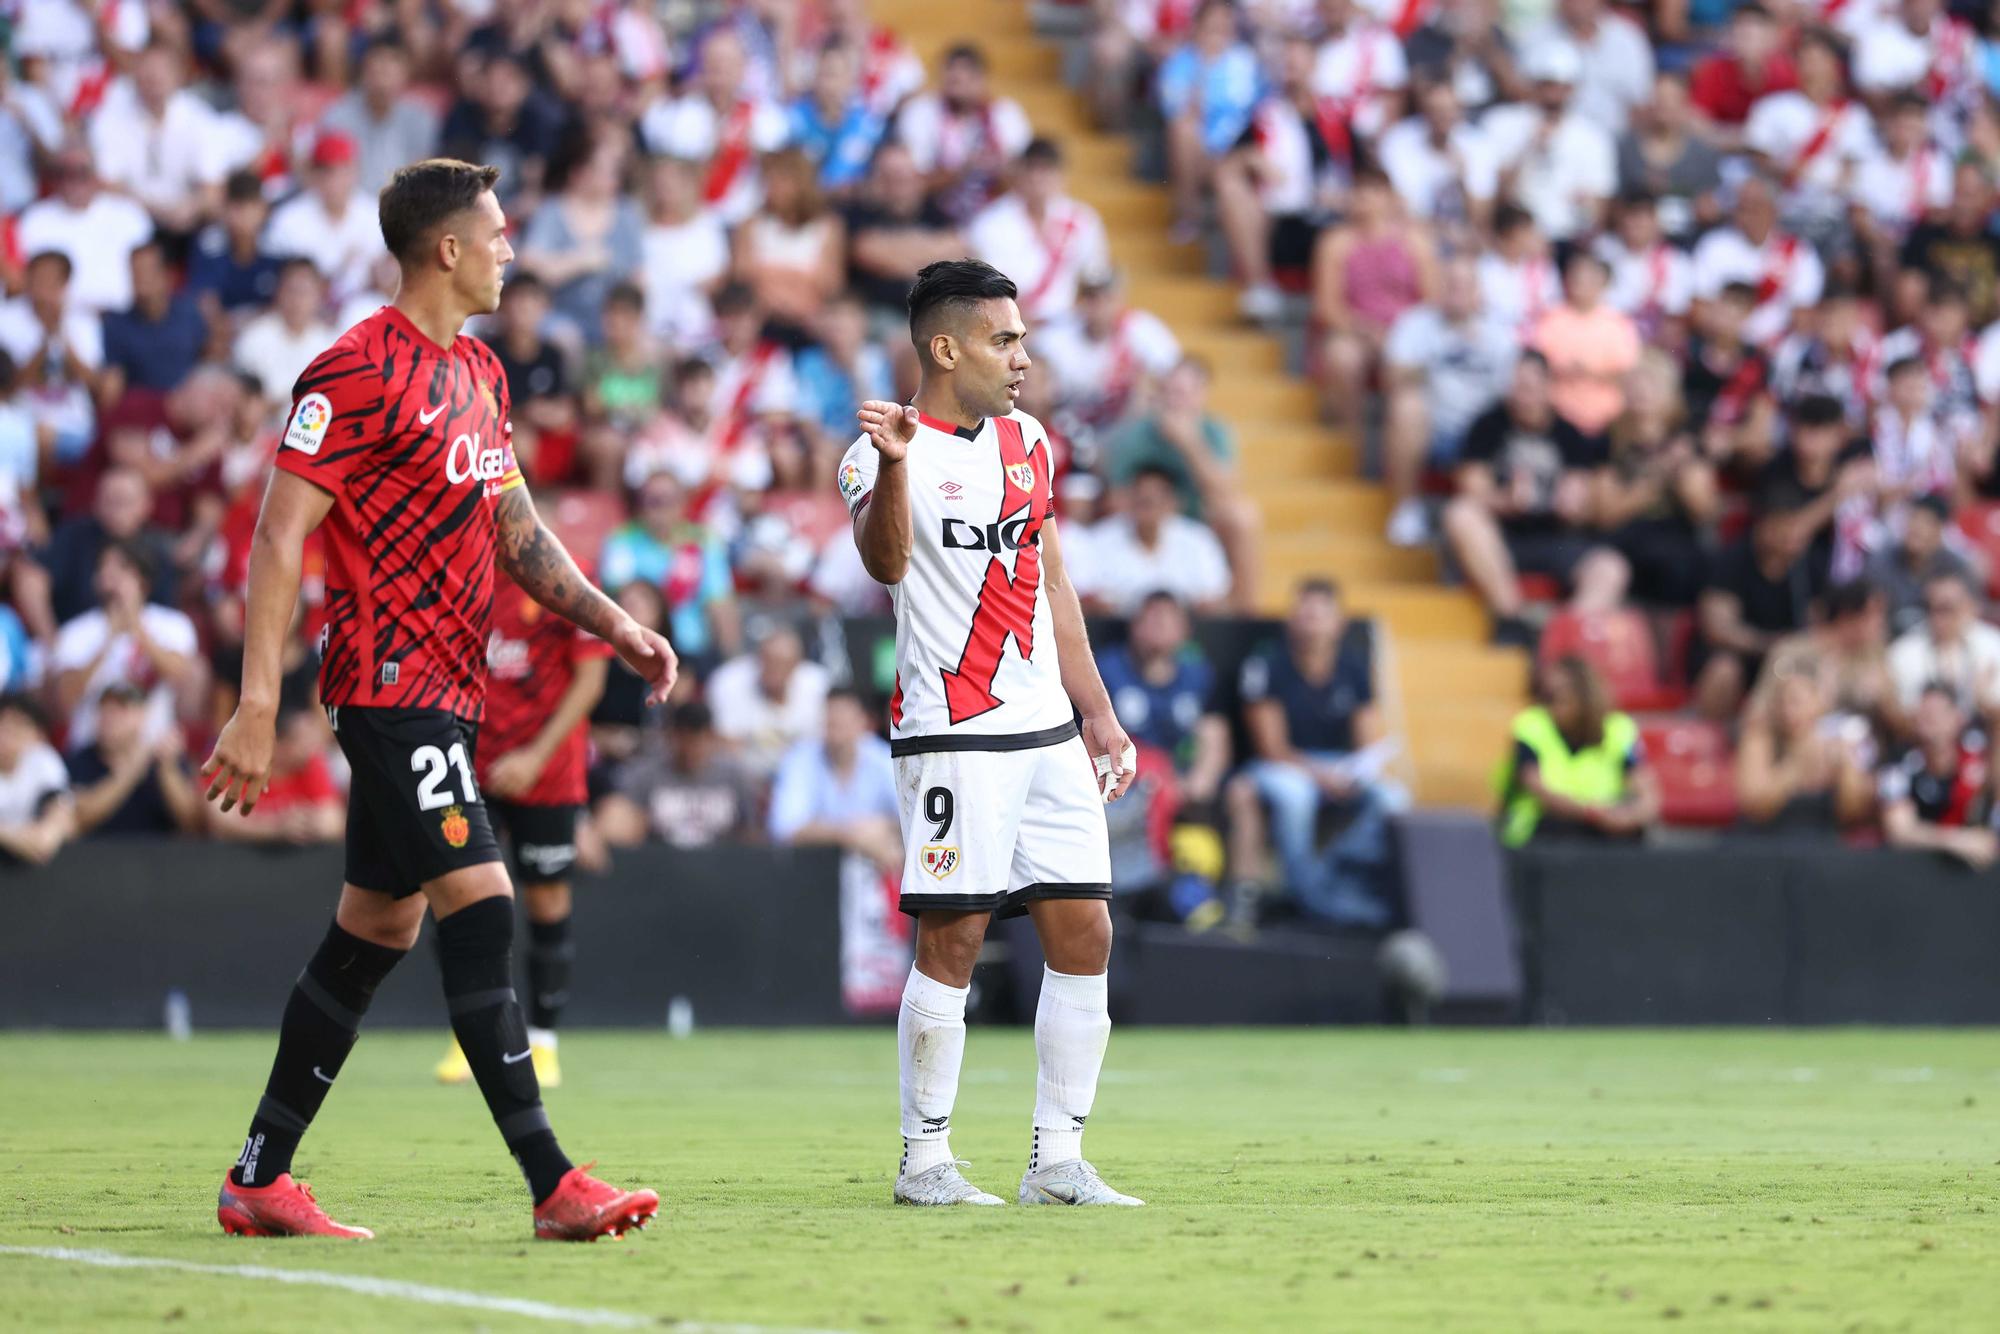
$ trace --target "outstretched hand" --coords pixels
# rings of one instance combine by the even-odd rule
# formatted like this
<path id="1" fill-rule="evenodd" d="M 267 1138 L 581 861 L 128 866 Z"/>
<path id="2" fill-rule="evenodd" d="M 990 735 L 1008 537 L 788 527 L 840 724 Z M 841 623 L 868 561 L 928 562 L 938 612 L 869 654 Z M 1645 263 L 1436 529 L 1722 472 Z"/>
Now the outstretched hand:
<path id="1" fill-rule="evenodd" d="M 918 426 L 919 416 L 916 407 L 880 400 L 868 400 L 861 404 L 857 412 L 857 420 L 883 461 L 901 461 L 906 457 L 908 444 L 913 440 Z"/>

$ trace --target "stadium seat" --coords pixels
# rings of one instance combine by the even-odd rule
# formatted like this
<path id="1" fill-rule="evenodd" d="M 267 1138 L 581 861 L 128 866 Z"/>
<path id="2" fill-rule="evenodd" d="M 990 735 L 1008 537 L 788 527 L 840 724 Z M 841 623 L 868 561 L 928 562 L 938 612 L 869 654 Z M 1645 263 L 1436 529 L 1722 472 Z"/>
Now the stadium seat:
<path id="1" fill-rule="evenodd" d="M 1718 724 L 1689 718 L 1655 717 L 1640 720 L 1640 728 L 1648 759 L 1659 780 L 1662 791 L 1662 817 L 1666 825 L 1719 828 L 1734 823 L 1737 816 L 1733 752 L 1726 728 Z"/>
<path id="2" fill-rule="evenodd" d="M 1605 679 L 1618 708 L 1629 710 L 1654 710 L 1678 707 L 1681 692 L 1664 683 L 1652 629 L 1644 614 L 1631 608 L 1602 613 L 1585 613 L 1564 609 L 1551 618 L 1543 632 L 1538 657 L 1543 666 L 1571 653 L 1587 659 Z"/>
<path id="3" fill-rule="evenodd" d="M 1988 571 L 1988 596 L 2000 595 L 2000 501 L 1981 501 L 1961 506 L 1956 517 L 1957 525 L 1981 555 Z"/>

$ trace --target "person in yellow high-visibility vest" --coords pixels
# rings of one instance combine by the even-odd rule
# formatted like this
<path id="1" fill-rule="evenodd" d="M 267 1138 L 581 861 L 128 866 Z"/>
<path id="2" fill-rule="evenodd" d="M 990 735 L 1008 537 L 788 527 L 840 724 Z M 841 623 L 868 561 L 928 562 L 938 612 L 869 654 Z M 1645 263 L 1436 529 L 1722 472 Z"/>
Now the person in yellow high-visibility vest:
<path id="1" fill-rule="evenodd" d="M 1660 794 L 1656 777 L 1647 764 L 1637 725 L 1629 715 L 1610 708 L 1607 689 L 1595 669 L 1582 657 L 1566 656 L 1542 668 L 1538 682 L 1539 703 L 1518 714 L 1512 728 L 1511 751 L 1500 772 L 1502 795 L 1500 838 L 1509 848 L 1554 837 L 1637 838 L 1659 818 Z"/>

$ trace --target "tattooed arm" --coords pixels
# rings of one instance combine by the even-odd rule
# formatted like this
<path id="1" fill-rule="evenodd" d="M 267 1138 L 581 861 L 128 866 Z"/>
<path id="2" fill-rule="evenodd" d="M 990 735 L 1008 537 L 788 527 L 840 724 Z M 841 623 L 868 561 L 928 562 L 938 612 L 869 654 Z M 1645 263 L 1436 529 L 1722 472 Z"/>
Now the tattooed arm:
<path id="1" fill-rule="evenodd" d="M 631 669 L 649 683 L 648 702 L 663 703 L 676 681 L 678 659 L 665 637 L 641 625 L 585 577 L 559 539 L 542 523 L 526 485 L 517 485 L 502 494 L 496 505 L 497 564 L 526 592 L 545 607 L 608 642 Z"/>

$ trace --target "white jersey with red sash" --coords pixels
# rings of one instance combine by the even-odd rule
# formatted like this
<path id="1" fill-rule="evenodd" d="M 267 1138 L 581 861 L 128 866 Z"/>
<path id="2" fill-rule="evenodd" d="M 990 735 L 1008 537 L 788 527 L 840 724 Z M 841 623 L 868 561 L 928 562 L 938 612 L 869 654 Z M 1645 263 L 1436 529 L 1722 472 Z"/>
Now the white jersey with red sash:
<path id="1" fill-rule="evenodd" d="M 907 452 L 906 479 L 914 543 L 908 572 L 891 591 L 896 621 L 896 689 L 891 703 L 892 739 L 1031 736 L 1068 727 L 1074 714 L 1062 683 L 1043 572 L 1040 536 L 1044 521 L 1053 514 L 1052 458 L 1045 431 L 1037 419 L 1016 411 L 970 431 L 924 416 Z M 838 486 L 851 514 L 858 515 L 873 496 L 880 455 L 865 435 L 850 446 L 839 467 Z"/>
<path id="2" fill-rule="evenodd" d="M 1351 157 L 1353 139 L 1373 140 L 1388 124 L 1389 106 L 1384 96 L 1405 88 L 1409 78 L 1402 47 L 1390 30 L 1375 24 L 1354 24 L 1340 35 L 1323 40 L 1315 60 L 1311 87 L 1318 100 L 1318 125 L 1335 157 Z"/>
<path id="3" fill-rule="evenodd" d="M 966 232 L 972 253 L 1012 278 L 1018 289 L 1017 303 L 1029 325 L 1070 317 L 1075 307 L 1078 279 L 1086 272 L 1109 267 L 1108 241 L 1102 221 L 1092 207 L 1063 195 L 1051 200 L 1039 220 L 1030 214 L 1018 195 L 1009 193 L 974 217 Z"/>
<path id="4" fill-rule="evenodd" d="M 1825 279 L 1825 269 L 1813 248 L 1792 235 L 1772 230 L 1759 245 L 1733 227 L 1721 227 L 1705 235 L 1694 252 L 1695 296 L 1703 300 L 1715 300 L 1731 283 L 1745 283 L 1755 290 L 1755 305 L 1743 328 L 1744 339 L 1764 349 L 1773 346 L 1790 328 L 1794 311 L 1817 304 Z"/>

